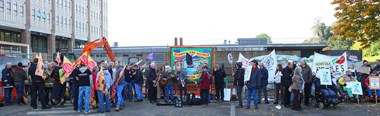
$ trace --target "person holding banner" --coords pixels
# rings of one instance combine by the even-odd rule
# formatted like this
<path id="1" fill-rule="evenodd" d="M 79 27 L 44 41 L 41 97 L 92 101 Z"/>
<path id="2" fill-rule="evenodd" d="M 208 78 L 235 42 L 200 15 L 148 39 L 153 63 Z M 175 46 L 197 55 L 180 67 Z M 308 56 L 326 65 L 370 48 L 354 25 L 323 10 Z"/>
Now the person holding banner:
<path id="1" fill-rule="evenodd" d="M 120 65 L 120 61 L 115 61 L 114 64 L 115 62 L 116 71 L 115 69 L 114 76 L 115 74 L 113 81 L 113 85 L 117 85 L 116 91 L 117 95 L 116 94 L 117 100 L 117 102 L 115 110 L 118 111 L 123 109 L 124 104 L 122 94 L 124 88 L 125 82 L 124 75 L 119 76 L 121 72 L 123 69 L 124 68 Z"/>
<path id="2" fill-rule="evenodd" d="M 238 101 L 239 101 L 239 105 L 234 108 L 243 108 L 242 95 L 242 89 L 244 85 L 244 69 L 242 67 L 242 62 L 237 62 L 236 64 L 236 68 L 237 68 L 235 72 L 235 73 L 232 74 L 232 75 L 234 78 L 234 84 L 232 85 L 236 86 Z"/>
<path id="3" fill-rule="evenodd" d="M 284 107 L 285 107 L 289 108 L 290 106 L 290 98 L 291 94 L 289 90 L 288 92 L 290 85 L 291 87 L 292 82 L 292 78 L 294 74 L 294 64 L 293 62 L 289 62 L 287 66 L 282 72 L 283 75 L 281 79 L 282 86 L 284 87 L 284 95 L 283 99 L 284 103 Z"/>
<path id="4" fill-rule="evenodd" d="M 99 109 L 98 113 L 104 113 L 104 101 L 106 104 L 106 112 L 110 112 L 111 109 L 110 104 L 110 94 L 109 90 L 110 90 L 112 84 L 112 80 L 111 75 L 108 70 L 107 68 L 107 64 L 105 63 L 101 63 L 102 71 L 99 71 L 97 74 L 96 79 L 97 87 L 98 85 L 97 92 L 99 104 Z M 99 82 L 101 81 L 101 77 L 99 76 L 104 76 L 104 82 Z M 105 86 L 103 85 L 103 88 L 101 88 L 100 84 L 106 84 L 105 85 Z M 101 74 L 102 73 L 104 74 Z"/>
<path id="5" fill-rule="evenodd" d="M 31 107 L 32 105 L 33 109 L 37 109 L 37 94 L 39 99 L 40 98 L 41 103 L 42 107 L 42 109 L 51 109 L 46 104 L 45 98 L 44 100 L 45 93 L 44 88 L 45 90 L 44 79 L 40 76 L 36 75 L 36 73 L 35 73 L 37 69 L 37 64 L 39 61 L 38 57 L 33 60 L 33 63 L 29 69 L 28 75 L 29 73 L 29 78 L 31 81 L 32 82 L 31 91 L 32 96 L 31 97 Z"/>
<path id="6" fill-rule="evenodd" d="M 367 79 L 366 77 L 365 84 L 367 92 L 367 95 L 369 96 L 365 96 L 371 99 L 375 100 L 375 97 L 373 96 L 373 92 L 370 87 L 370 81 L 369 83 L 370 77 L 368 77 Z M 379 100 L 380 98 L 380 90 L 376 90 L 376 94 L 378 98 Z M 371 74 L 371 76 L 377 76 L 377 72 L 373 71 Z"/>
<path id="7" fill-rule="evenodd" d="M 143 74 L 141 70 L 139 70 L 139 66 L 136 64 L 134 65 L 133 66 L 133 72 L 132 76 L 134 80 L 136 95 L 137 100 L 134 102 L 141 102 L 143 101 L 141 88 L 143 84 Z M 152 97 L 157 99 L 156 96 L 156 95 L 155 93 Z M 156 102 L 158 101 L 153 101 Z M 156 90 L 155 88 L 154 90 Z M 156 92 L 157 94 L 157 91 Z"/>

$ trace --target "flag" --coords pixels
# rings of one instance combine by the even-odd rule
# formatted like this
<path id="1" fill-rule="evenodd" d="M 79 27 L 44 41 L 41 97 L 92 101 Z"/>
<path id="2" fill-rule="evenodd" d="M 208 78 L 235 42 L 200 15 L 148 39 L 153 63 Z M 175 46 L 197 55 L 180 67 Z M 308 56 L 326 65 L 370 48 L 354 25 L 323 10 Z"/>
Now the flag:
<path id="1" fill-rule="evenodd" d="M 192 56 L 188 53 L 186 53 L 186 62 L 188 66 L 194 65 L 193 64 L 193 60 Z"/>
<path id="2" fill-rule="evenodd" d="M 45 79 L 44 76 L 44 74 L 43 62 L 42 58 L 41 53 L 39 53 L 38 57 L 35 58 L 38 58 L 37 67 L 36 68 L 35 75 L 43 77 L 43 79 Z"/>
<path id="3" fill-rule="evenodd" d="M 88 61 L 88 54 L 89 53 L 85 52 L 79 57 L 78 58 L 72 65 L 71 67 L 72 71 L 75 67 L 76 66 L 79 64 L 83 63 L 87 65 Z M 62 80 L 66 80 L 66 78 L 68 78 L 71 73 L 65 73 L 63 77 L 62 76 Z M 61 81 L 62 85 L 64 81 Z"/>
<path id="4" fill-rule="evenodd" d="M 276 71 L 277 65 L 277 63 L 278 65 L 275 51 L 274 49 L 271 53 L 264 58 L 263 59 L 261 62 L 268 71 L 268 78 L 269 76 L 268 81 L 270 82 L 274 82 L 275 73 Z"/>
<path id="5" fill-rule="evenodd" d="M 97 89 L 101 91 L 105 94 L 107 94 L 107 90 L 104 77 L 103 69 L 101 66 L 100 72 L 99 70 L 97 77 L 98 75 L 96 83 L 97 87 Z"/>
<path id="6" fill-rule="evenodd" d="M 115 87 L 113 88 L 112 89 L 113 92 L 111 96 L 111 99 L 114 98 L 116 90 L 116 89 L 121 78 L 124 74 L 125 71 L 124 71 L 128 65 L 125 65 L 122 70 L 123 71 L 120 71 L 118 79 L 117 77 L 117 82 L 115 83 Z M 103 78 L 104 78 L 104 77 L 103 76 Z"/>
<path id="7" fill-rule="evenodd" d="M 62 69 L 65 74 L 70 74 L 73 70 L 73 65 L 70 61 L 69 59 L 64 56 L 63 59 Z M 60 80 L 62 84 L 65 80 L 64 76 L 63 75 L 60 79 Z"/>
<path id="8" fill-rule="evenodd" d="M 249 64 L 249 60 L 246 58 L 240 53 L 239 54 L 238 61 L 236 62 L 242 62 L 242 67 L 243 69 L 247 68 Z"/>
<path id="9" fill-rule="evenodd" d="M 59 65 L 61 62 L 60 53 L 58 51 L 56 54 L 56 60 L 58 63 Z"/>
<path id="10" fill-rule="evenodd" d="M 153 52 L 149 54 L 148 54 L 146 58 L 146 61 L 153 61 L 154 52 L 153 54 Z"/>
<path id="11" fill-rule="evenodd" d="M 88 63 L 87 67 L 92 71 L 95 66 L 97 66 L 97 64 L 89 55 L 88 57 Z"/>
<path id="12" fill-rule="evenodd" d="M 88 65 L 88 54 L 89 53 L 85 52 L 79 57 L 79 63 L 84 63 L 82 64 Z"/>

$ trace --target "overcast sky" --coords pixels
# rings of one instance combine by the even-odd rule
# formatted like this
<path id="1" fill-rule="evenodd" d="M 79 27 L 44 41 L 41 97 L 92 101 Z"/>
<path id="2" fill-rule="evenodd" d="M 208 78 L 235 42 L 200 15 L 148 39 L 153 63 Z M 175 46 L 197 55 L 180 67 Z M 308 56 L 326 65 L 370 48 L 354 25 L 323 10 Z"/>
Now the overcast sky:
<path id="1" fill-rule="evenodd" d="M 115 42 L 119 42 L 119 46 L 167 45 L 174 45 L 174 37 L 184 37 L 184 45 L 207 44 L 222 44 L 224 39 L 235 43 L 237 38 L 251 38 L 261 33 L 268 33 L 273 39 L 274 43 L 299 43 L 308 38 L 313 36 L 311 29 L 315 22 L 316 18 L 321 18 L 327 25 L 331 25 L 337 19 L 333 16 L 334 12 L 334 6 L 330 4 L 332 0 L 109 0 L 109 39 L 111 43 Z"/>

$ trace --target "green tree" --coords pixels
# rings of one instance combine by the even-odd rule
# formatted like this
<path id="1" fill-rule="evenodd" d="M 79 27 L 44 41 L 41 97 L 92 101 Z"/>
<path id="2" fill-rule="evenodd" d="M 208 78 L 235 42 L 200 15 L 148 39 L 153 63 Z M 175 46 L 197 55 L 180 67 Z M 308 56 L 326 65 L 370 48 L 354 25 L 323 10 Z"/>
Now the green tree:
<path id="1" fill-rule="evenodd" d="M 337 26 L 333 28 L 333 33 L 336 35 L 341 35 L 339 39 L 341 40 L 345 40 L 349 38 L 354 38 L 355 41 L 360 42 L 363 48 L 370 48 L 373 42 L 380 39 L 380 5 L 379 0 L 335 0 L 330 4 L 337 5 L 336 9 L 335 7 L 336 12 L 334 16 L 338 19 L 337 22 Z"/>
<path id="2" fill-rule="evenodd" d="M 266 33 L 262 33 L 258 35 L 257 34 L 256 38 L 266 38 L 267 39 L 267 43 L 272 43 L 271 37 L 267 34 Z"/>
<path id="3" fill-rule="evenodd" d="M 332 30 L 331 26 L 326 26 L 326 24 L 325 23 L 320 21 L 320 19 L 317 19 L 314 26 L 312 28 L 314 36 L 315 37 L 319 39 L 321 43 L 322 42 L 327 42 L 329 38 L 333 36 Z"/>

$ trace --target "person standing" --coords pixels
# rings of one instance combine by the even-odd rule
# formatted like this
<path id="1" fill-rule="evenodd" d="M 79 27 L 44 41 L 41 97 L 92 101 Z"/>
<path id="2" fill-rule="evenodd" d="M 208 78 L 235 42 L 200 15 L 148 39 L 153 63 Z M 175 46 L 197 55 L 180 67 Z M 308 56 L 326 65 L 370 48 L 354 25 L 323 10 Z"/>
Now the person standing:
<path id="1" fill-rule="evenodd" d="M 202 100 L 202 104 L 205 106 L 207 106 L 209 102 L 209 95 L 210 83 L 211 85 L 210 81 L 210 77 L 211 79 L 210 75 L 207 70 L 208 69 L 207 65 L 203 65 L 205 66 L 202 66 L 203 71 L 201 77 L 201 81 L 199 83 L 200 91 L 200 95 Z"/>
<path id="2" fill-rule="evenodd" d="M 157 75 L 156 83 L 157 93 L 157 99 L 161 99 L 161 96 L 164 95 L 164 91 L 162 90 L 164 90 L 161 86 L 160 81 L 163 76 L 165 72 L 165 66 L 161 66 L 157 71 L 156 75 Z"/>
<path id="3" fill-rule="evenodd" d="M 242 68 L 242 64 L 241 62 L 237 62 L 236 65 L 236 69 L 235 73 L 233 73 L 234 80 L 234 84 L 232 85 L 236 86 L 238 101 L 239 101 L 239 105 L 234 108 L 243 108 L 242 95 L 242 89 L 244 85 L 244 69 Z"/>
<path id="4" fill-rule="evenodd" d="M 373 69 L 373 71 L 376 71 L 377 75 L 380 75 L 380 59 L 377 59 L 376 61 L 376 65 Z"/>
<path id="5" fill-rule="evenodd" d="M 293 71 L 294 64 L 293 62 L 289 62 L 287 66 L 282 72 L 283 75 L 281 79 L 281 82 L 285 92 L 284 93 L 283 102 L 284 100 L 284 107 L 290 107 L 290 98 L 291 94 L 289 90 L 290 85 L 291 87 L 292 82 L 292 78 L 294 74 L 294 69 Z"/>
<path id="6" fill-rule="evenodd" d="M 12 76 L 13 76 L 11 68 L 12 64 L 9 62 L 7 62 L 5 67 L 2 71 L 2 84 L 4 88 L 5 92 L 5 105 L 9 106 L 11 103 L 11 97 L 13 88 L 13 84 L 11 80 Z"/>
<path id="7" fill-rule="evenodd" d="M 253 98 L 255 109 L 258 109 L 258 102 L 259 100 L 257 94 L 257 90 L 260 89 L 261 85 L 261 72 L 258 66 L 258 62 L 255 60 L 253 60 L 251 61 L 252 67 L 250 78 L 248 82 L 247 83 L 248 92 L 247 101 L 247 105 L 246 109 L 250 109 L 251 98 L 253 97 Z"/>
<path id="8" fill-rule="evenodd" d="M 301 106 L 300 95 L 300 91 L 302 91 L 302 86 L 304 83 L 304 81 L 302 77 L 302 68 L 300 67 L 296 67 L 294 73 L 293 77 L 292 78 L 292 83 L 291 88 L 292 88 L 291 90 L 294 94 L 294 101 L 292 107 L 293 110 L 302 110 Z M 302 66 L 302 63 L 301 64 Z"/>
<path id="9" fill-rule="evenodd" d="M 102 63 L 101 66 L 103 70 L 104 82 L 101 82 L 99 78 L 101 74 L 101 72 L 98 72 L 96 78 L 97 76 L 96 80 L 97 92 L 99 104 L 99 109 L 98 113 L 104 113 L 104 103 L 105 101 L 106 108 L 106 112 L 110 112 L 111 108 L 110 101 L 110 94 L 109 90 L 110 90 L 112 84 L 112 80 L 111 75 L 107 69 L 107 65 L 106 63 Z M 105 84 L 105 86 L 103 88 L 99 87 L 99 84 Z"/>
<path id="10" fill-rule="evenodd" d="M 216 100 L 219 101 L 221 100 L 223 103 L 224 99 L 223 99 L 224 97 L 224 90 L 225 84 L 224 80 L 226 76 L 225 70 L 224 69 L 219 67 L 219 65 L 216 65 L 214 69 L 213 75 L 214 75 L 216 95 Z"/>
<path id="11" fill-rule="evenodd" d="M 126 83 L 125 84 L 125 90 L 127 90 L 126 97 L 128 101 L 129 99 L 130 103 L 133 99 L 132 85 L 133 86 L 134 86 L 132 82 L 133 81 L 132 72 L 132 66 L 130 65 L 128 65 L 124 71 L 124 78 Z"/>
<path id="12" fill-rule="evenodd" d="M 24 83 L 27 78 L 27 76 L 23 68 L 21 67 L 23 66 L 21 62 L 19 62 L 17 67 L 16 68 L 14 72 L 14 81 L 17 92 L 18 98 L 17 96 L 17 101 L 16 103 L 20 106 L 22 106 L 22 100 L 24 99 L 22 99 L 24 87 Z"/>
<path id="13" fill-rule="evenodd" d="M 84 99 L 85 114 L 90 113 L 89 109 L 89 105 L 91 90 L 92 78 L 91 71 L 87 68 L 85 64 L 81 63 L 81 68 L 80 66 L 79 71 L 77 75 L 78 79 L 79 90 L 78 103 L 78 112 L 81 112 L 82 104 L 82 103 Z"/>
<path id="14" fill-rule="evenodd" d="M 304 89 L 305 93 L 303 94 L 305 94 L 305 98 L 304 103 L 307 107 L 308 106 L 310 105 L 309 102 L 311 94 L 312 81 L 313 81 L 312 71 L 309 65 L 307 65 L 305 60 L 301 60 L 300 65 L 302 69 L 302 77 L 305 82 Z"/>
<path id="15" fill-rule="evenodd" d="M 45 89 L 44 79 L 40 76 L 35 75 L 36 69 L 37 71 L 37 66 L 38 60 L 36 57 L 33 61 L 33 63 L 29 69 L 29 79 L 30 79 L 32 83 L 31 90 L 32 97 L 31 98 L 31 107 L 32 105 L 33 109 L 37 109 L 37 95 L 41 102 L 42 108 L 43 109 L 50 109 L 50 107 L 48 107 L 44 98 L 45 94 L 44 88 Z"/>
<path id="16" fill-rule="evenodd" d="M 264 67 L 263 63 L 259 63 L 259 66 L 261 74 L 260 79 L 261 77 L 261 87 L 259 88 L 258 97 L 259 101 L 258 99 L 258 104 L 262 103 L 261 102 L 261 95 L 262 91 L 264 93 L 265 103 L 265 104 L 269 104 L 267 92 L 268 78 L 268 70 Z"/>
<path id="17" fill-rule="evenodd" d="M 116 90 L 117 94 L 117 102 L 115 110 L 118 111 L 123 109 L 124 104 L 122 94 L 124 87 L 125 83 L 124 82 L 125 78 L 124 80 L 124 75 L 120 75 L 120 73 L 123 69 L 124 68 L 120 65 L 120 61 L 115 61 L 115 65 L 116 69 L 114 73 L 115 76 L 113 80 L 113 84 L 116 85 L 117 85 L 117 92 Z"/>
<path id="18" fill-rule="evenodd" d="M 184 73 L 185 72 L 180 69 L 182 68 L 178 66 L 177 68 L 176 66 L 176 74 L 178 75 L 176 75 L 180 92 L 179 95 L 180 93 L 180 98 L 183 102 L 183 94 L 185 95 L 187 94 L 186 83 L 186 74 Z"/>
<path id="19" fill-rule="evenodd" d="M 147 73 L 146 74 L 148 89 L 148 96 L 151 104 L 152 103 L 156 103 L 157 101 L 157 96 L 156 98 L 157 92 L 157 88 L 153 86 L 155 85 L 152 84 L 156 83 L 156 80 L 155 80 L 157 76 L 156 74 L 155 63 L 151 63 L 149 67 L 149 69 Z"/>
<path id="20" fill-rule="evenodd" d="M 54 79 L 52 90 L 52 100 L 53 104 L 51 104 L 55 107 L 57 104 L 62 103 L 59 105 L 63 107 L 64 101 L 65 89 L 64 84 L 62 84 L 60 79 L 63 75 L 63 70 L 59 66 L 57 62 L 51 62 L 51 63 L 53 70 L 51 74 L 51 78 Z"/>
<path id="21" fill-rule="evenodd" d="M 79 80 L 78 75 L 80 71 L 79 72 L 79 68 L 78 66 L 80 65 L 76 66 L 72 72 L 69 77 L 70 77 L 74 78 L 71 80 L 72 82 L 71 88 L 72 86 L 74 89 L 73 95 L 74 99 L 73 103 L 74 105 L 74 110 L 77 111 L 78 111 L 78 107 L 77 103 L 78 104 L 79 88 Z"/>
<path id="22" fill-rule="evenodd" d="M 173 85 L 174 81 L 173 83 L 174 79 L 174 73 L 173 75 L 171 67 L 167 67 L 167 71 L 165 72 L 163 77 L 162 80 L 163 81 L 167 81 L 166 85 L 164 87 L 165 90 L 164 95 L 165 102 L 168 103 L 168 93 L 170 96 L 171 102 L 174 103 L 174 87 Z M 170 95 L 169 93 L 170 91 Z"/>
<path id="23" fill-rule="evenodd" d="M 283 75 L 282 76 L 282 71 L 283 69 L 281 64 L 278 64 L 276 68 L 275 76 L 274 78 L 275 82 L 274 80 L 275 88 L 275 100 L 274 104 L 278 104 L 279 98 L 279 92 L 284 93 L 283 90 L 281 83 L 281 78 Z M 283 101 L 282 99 L 282 105 L 283 103 L 284 99 Z"/>
<path id="24" fill-rule="evenodd" d="M 135 86 L 136 96 L 137 100 L 134 102 L 141 102 L 143 101 L 142 92 L 142 88 L 141 88 L 144 81 L 143 79 L 143 75 L 141 69 L 140 71 L 138 65 L 133 65 L 133 69 L 134 71 L 132 76 L 134 80 Z M 156 98 L 156 96 L 154 95 L 151 97 Z M 154 90 L 156 90 L 155 88 Z"/>

